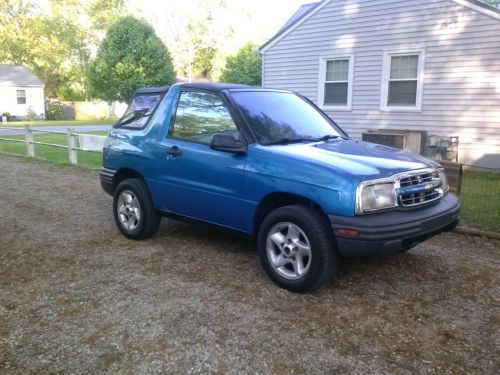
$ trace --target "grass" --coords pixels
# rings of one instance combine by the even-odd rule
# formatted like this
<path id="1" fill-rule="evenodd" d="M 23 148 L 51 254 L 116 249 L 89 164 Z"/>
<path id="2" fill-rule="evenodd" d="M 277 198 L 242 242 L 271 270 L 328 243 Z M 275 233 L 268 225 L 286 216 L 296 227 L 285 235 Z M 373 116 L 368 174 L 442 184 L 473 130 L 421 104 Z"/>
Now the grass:
<path id="1" fill-rule="evenodd" d="M 462 182 L 462 191 L 460 196 L 460 200 L 462 204 L 462 219 L 461 224 L 464 226 L 489 231 L 500 232 L 500 173 L 497 172 L 464 170 Z"/>
<path id="2" fill-rule="evenodd" d="M 43 145 L 35 145 L 35 154 L 37 158 L 59 165 L 69 164 L 68 149 Z M 77 151 L 77 157 L 78 165 L 80 165 L 92 168 L 100 168 L 102 165 L 102 154 L 94 152 Z M 0 140 L 0 152 L 12 154 L 26 155 L 27 152 L 25 143 L 12 142 Z M 67 136 L 64 134 L 34 134 L 34 141 L 39 142 L 43 142 L 61 145 L 67 145 Z M 7 138 L 23 140 L 26 139 L 24 135 L 14 135 L 12 136 L 2 136 L 3 138 Z M 95 132 L 85 132 L 85 134 L 108 135 L 108 131 L 97 131 Z"/>
<path id="3" fill-rule="evenodd" d="M 112 118 L 107 120 L 60 120 L 54 121 L 50 120 L 36 121 L 16 121 L 8 122 L 5 124 L 0 123 L 0 126 L 24 127 L 25 125 L 30 124 L 33 126 L 70 126 L 93 125 L 110 125 L 115 123 L 117 119 L 116 118 Z"/>

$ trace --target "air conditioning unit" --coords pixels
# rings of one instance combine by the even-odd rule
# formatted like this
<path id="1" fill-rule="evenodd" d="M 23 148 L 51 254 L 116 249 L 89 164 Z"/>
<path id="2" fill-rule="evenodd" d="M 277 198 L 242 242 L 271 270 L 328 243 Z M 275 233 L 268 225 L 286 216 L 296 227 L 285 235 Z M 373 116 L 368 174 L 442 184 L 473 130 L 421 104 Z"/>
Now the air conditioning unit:
<path id="1" fill-rule="evenodd" d="M 415 131 L 393 130 L 370 130 L 362 134 L 362 140 L 365 141 L 388 146 L 419 154 L 422 154 L 425 148 L 426 135 L 426 131 Z"/>

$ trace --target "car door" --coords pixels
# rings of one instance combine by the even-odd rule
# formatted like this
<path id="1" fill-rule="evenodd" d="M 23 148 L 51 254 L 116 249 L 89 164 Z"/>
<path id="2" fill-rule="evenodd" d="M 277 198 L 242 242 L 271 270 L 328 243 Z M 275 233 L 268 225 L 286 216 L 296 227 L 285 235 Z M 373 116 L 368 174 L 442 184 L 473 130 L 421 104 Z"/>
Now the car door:
<path id="1" fill-rule="evenodd" d="M 245 231 L 249 225 L 242 214 L 245 203 L 243 196 L 243 183 L 246 155 L 238 155 L 231 153 L 213 150 L 210 146 L 214 134 L 231 134 L 237 139 L 243 139 L 231 113 L 219 93 L 192 89 L 180 91 L 176 112 L 166 136 L 160 143 L 164 151 L 163 162 L 157 165 L 160 169 L 156 174 L 162 187 L 160 207 L 163 210 Z"/>

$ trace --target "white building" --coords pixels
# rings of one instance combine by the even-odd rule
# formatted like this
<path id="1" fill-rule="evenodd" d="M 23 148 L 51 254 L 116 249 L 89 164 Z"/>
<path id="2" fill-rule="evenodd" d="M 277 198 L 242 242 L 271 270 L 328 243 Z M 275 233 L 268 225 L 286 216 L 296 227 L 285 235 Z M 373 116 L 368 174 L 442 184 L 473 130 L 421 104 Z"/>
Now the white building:
<path id="1" fill-rule="evenodd" d="M 12 65 L 0 64 L 0 115 L 7 112 L 13 117 L 20 119 L 25 119 L 33 115 L 40 119 L 45 117 L 44 96 L 44 85 L 30 70 L 23 66 L 19 65 Z"/>
<path id="2" fill-rule="evenodd" d="M 432 157 L 445 157 L 456 156 L 450 144 L 450 137 L 458 137 L 458 160 L 465 163 L 500 168 L 500 10 L 475 0 L 324 0 L 302 6 L 280 31 L 260 49 L 263 61 L 263 85 L 297 91 L 311 99 L 355 139 L 376 139 Z"/>

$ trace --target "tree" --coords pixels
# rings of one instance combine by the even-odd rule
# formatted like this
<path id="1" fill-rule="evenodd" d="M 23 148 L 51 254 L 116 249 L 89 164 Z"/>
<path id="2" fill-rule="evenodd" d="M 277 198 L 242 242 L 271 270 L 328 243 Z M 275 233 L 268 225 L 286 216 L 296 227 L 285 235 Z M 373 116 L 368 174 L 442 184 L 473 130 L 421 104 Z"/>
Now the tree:
<path id="1" fill-rule="evenodd" d="M 168 85 L 175 81 L 176 76 L 169 51 L 155 33 L 154 29 L 147 23 L 128 15 L 118 20 L 109 27 L 108 31 L 99 48 L 96 58 L 89 65 L 87 76 L 92 96 L 108 101 L 116 100 L 130 102 L 134 90 L 140 87 L 146 87 Z"/>
<path id="2" fill-rule="evenodd" d="M 500 8 L 500 0 L 480 0 L 486 3 L 495 7 Z"/>
<path id="3" fill-rule="evenodd" d="M 226 0 L 189 0 L 181 2 L 177 2 L 175 6 L 168 5 L 162 12 L 150 18 L 159 34 L 172 51 L 173 60 L 178 73 L 189 78 L 212 78 L 218 76 L 223 65 L 228 49 L 233 52 L 235 27 L 233 18 L 234 4 Z M 168 18 L 168 22 L 163 21 Z"/>
<path id="4" fill-rule="evenodd" d="M 0 0 L 0 13 L 3 17 L 0 27 L 0 63 L 24 65 L 32 70 L 45 84 L 45 95 L 49 98 L 56 98 L 62 100 L 81 100 L 87 98 L 85 69 L 90 57 L 90 51 L 94 49 L 109 24 L 123 8 L 123 0 L 94 0 L 90 1 L 78 0 L 50 0 L 42 7 L 35 2 L 28 0 Z M 94 26 L 89 28 L 89 24 Z"/>
<path id="5" fill-rule="evenodd" d="M 261 59 L 257 52 L 254 51 L 255 45 L 247 43 L 233 56 L 228 56 L 226 60 L 226 65 L 220 77 L 220 81 L 246 84 L 251 85 L 261 85 Z"/>
<path id="6" fill-rule="evenodd" d="M 118 19 L 120 14 L 123 13 L 124 4 L 124 0 L 94 0 L 88 4 L 88 12 L 90 20 L 91 20 L 92 28 L 97 31 L 106 32 L 109 27 L 112 23 Z"/>
<path id="7" fill-rule="evenodd" d="M 196 51 L 192 65 L 192 72 L 196 77 L 203 78 L 211 78 L 213 73 L 214 67 L 214 62 L 216 54 L 216 49 L 209 47 L 201 48 Z"/>

